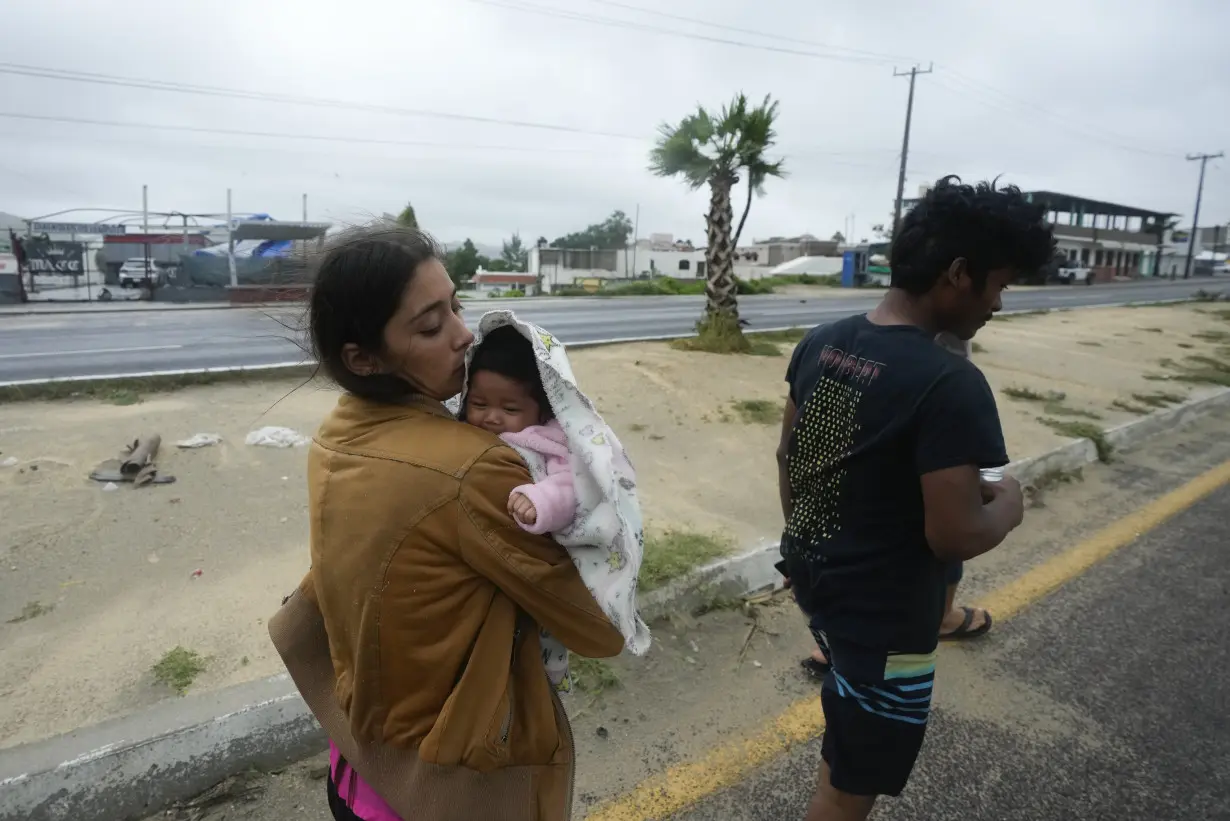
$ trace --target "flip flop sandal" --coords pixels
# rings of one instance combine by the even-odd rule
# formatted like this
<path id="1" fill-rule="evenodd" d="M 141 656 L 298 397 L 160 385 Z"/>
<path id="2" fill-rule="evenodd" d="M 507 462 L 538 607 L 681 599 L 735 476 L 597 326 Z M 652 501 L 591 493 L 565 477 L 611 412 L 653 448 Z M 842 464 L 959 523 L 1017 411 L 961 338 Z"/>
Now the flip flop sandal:
<path id="1" fill-rule="evenodd" d="M 832 669 L 831 663 L 827 662 L 822 662 L 810 656 L 801 661 L 801 665 L 808 676 L 817 681 L 823 681 Z"/>
<path id="2" fill-rule="evenodd" d="M 985 622 L 977 628 L 970 628 L 977 609 L 969 607 L 962 607 L 964 618 L 962 624 L 957 628 L 947 633 L 940 633 L 939 640 L 964 640 L 974 638 L 985 634 L 991 629 L 992 619 L 989 612 L 985 613 Z"/>

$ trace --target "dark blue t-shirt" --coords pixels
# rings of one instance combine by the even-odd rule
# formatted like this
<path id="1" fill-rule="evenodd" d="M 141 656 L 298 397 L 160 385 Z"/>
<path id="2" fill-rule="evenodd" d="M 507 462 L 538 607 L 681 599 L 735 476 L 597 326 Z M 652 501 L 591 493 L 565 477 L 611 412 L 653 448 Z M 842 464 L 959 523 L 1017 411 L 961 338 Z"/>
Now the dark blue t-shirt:
<path id="1" fill-rule="evenodd" d="M 984 376 L 973 364 L 934 343 L 932 335 L 914 326 L 878 326 L 861 315 L 812 329 L 795 350 L 787 374 L 789 394 L 798 410 L 787 459 L 792 508 L 782 541 L 782 555 L 800 605 L 827 635 L 871 649 L 904 653 L 929 653 L 936 647 L 945 594 L 944 567 L 927 545 L 920 476 L 956 466 L 998 467 L 1008 461 L 994 396 Z"/>

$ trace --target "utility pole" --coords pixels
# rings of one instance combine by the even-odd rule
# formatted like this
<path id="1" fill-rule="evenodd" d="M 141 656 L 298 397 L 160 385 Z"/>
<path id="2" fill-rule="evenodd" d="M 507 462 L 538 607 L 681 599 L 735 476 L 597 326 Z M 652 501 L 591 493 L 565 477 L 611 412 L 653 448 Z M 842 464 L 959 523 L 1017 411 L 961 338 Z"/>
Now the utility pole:
<path id="1" fill-rule="evenodd" d="M 899 72 L 894 70 L 894 77 L 908 76 L 910 81 L 899 175 L 893 222 L 891 228 L 895 237 L 901 217 L 909 144 L 916 79 L 919 74 L 928 74 L 933 72 L 933 64 L 924 71 L 915 66 L 907 72 Z"/>
<path id="2" fill-rule="evenodd" d="M 1189 162 L 1199 160 L 1201 162 L 1197 195 L 1193 217 L 1193 221 L 1185 263 L 1184 279 L 1188 279 L 1190 275 L 1194 249 L 1198 236 L 1199 214 L 1201 204 L 1205 171 L 1208 160 L 1222 158 L 1225 153 L 1220 151 L 1215 154 L 1188 154 L 1186 158 Z"/>

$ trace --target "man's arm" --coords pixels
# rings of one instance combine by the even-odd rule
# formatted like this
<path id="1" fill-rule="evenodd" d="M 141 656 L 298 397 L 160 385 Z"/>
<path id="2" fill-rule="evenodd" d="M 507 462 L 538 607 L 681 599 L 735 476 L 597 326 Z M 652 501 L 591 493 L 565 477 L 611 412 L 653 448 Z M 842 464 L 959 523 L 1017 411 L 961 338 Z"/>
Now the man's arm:
<path id="1" fill-rule="evenodd" d="M 995 548 L 1023 519 L 1023 500 L 1018 482 L 1010 477 L 993 485 L 982 485 L 978 468 L 1005 465 L 1007 457 L 994 396 L 983 375 L 975 367 L 963 366 L 941 376 L 919 404 L 916 422 L 915 464 L 919 474 L 924 505 L 926 537 L 933 552 L 945 562 L 970 559 Z M 991 496 L 984 505 L 984 490 Z"/>
<path id="2" fill-rule="evenodd" d="M 797 409 L 793 398 L 788 397 L 784 412 L 779 444 L 776 453 L 778 468 L 779 495 L 784 519 L 788 521 L 792 510 L 792 500 L 788 469 L 788 457 L 789 445 L 797 414 Z"/>
<path id="3" fill-rule="evenodd" d="M 972 559 L 995 548 L 1021 523 L 1023 516 L 1023 500 L 1019 483 L 1014 477 L 1007 477 L 1001 482 L 984 486 L 981 482 L 977 466 L 970 464 L 935 471 L 921 476 L 925 516 L 926 539 L 937 557 L 945 561 L 962 561 Z M 994 494 L 990 502 L 983 504 L 983 487 Z"/>

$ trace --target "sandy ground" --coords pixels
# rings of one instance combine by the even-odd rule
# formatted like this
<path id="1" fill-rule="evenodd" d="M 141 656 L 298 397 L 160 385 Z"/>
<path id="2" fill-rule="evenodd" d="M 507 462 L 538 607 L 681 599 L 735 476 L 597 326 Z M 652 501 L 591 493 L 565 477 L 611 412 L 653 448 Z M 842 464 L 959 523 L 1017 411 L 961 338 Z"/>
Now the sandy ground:
<path id="1" fill-rule="evenodd" d="M 617 817 L 595 809 L 672 765 L 700 760 L 723 745 L 745 741 L 747 756 L 777 736 L 769 730 L 779 715 L 800 698 L 816 698 L 818 685 L 803 676 L 797 662 L 808 650 L 809 635 L 797 610 L 785 596 L 749 612 L 720 610 L 696 619 L 684 617 L 652 624 L 656 645 L 644 658 L 620 658 L 611 663 L 621 685 L 599 696 L 578 692 L 567 703 L 579 749 L 575 817 Z M 1103 527 L 1230 457 L 1230 442 L 1224 435 L 1230 412 L 1220 411 L 1187 428 L 1150 442 L 1111 465 L 1095 465 L 1085 470 L 1083 480 L 1038 495 L 1022 526 L 999 548 L 969 564 L 963 591 L 974 602 L 1035 566 L 1073 547 Z M 1037 630 L 1026 631 L 1020 618 L 1000 622 L 984 640 L 964 645 L 942 644 L 936 690 L 937 729 L 957 719 L 976 723 L 981 737 L 1011 732 L 1040 742 L 1070 739 L 1087 758 L 1105 761 L 1121 744 L 1065 699 L 1014 673 L 1011 664 L 1021 665 L 1021 646 L 1038 639 Z M 255 798 L 214 807 L 205 821 L 283 821 L 328 821 L 321 756 L 273 775 L 244 778 L 243 787 L 254 788 Z M 945 750 L 941 736 L 929 730 L 923 758 L 949 761 L 959 774 L 972 763 L 961 757 L 967 738 Z M 756 795 L 747 816 L 759 818 L 799 817 L 768 811 L 773 795 Z M 1077 625 L 1077 631 L 1099 638 L 1108 628 L 1095 618 Z M 907 795 L 926 795 L 928 775 L 925 770 L 913 779 Z M 1045 623 L 1047 642 L 1073 624 Z M 1015 767 L 1033 779 L 1041 768 L 1031 763 Z M 712 767 L 692 773 L 691 780 L 716 777 Z M 1053 595 L 1051 601 L 1072 598 L 1066 587 Z M 725 818 L 735 815 L 716 813 L 688 817 Z M 1105 618 L 1112 625 L 1120 614 L 1114 612 Z M 779 725 L 783 734 L 791 730 L 788 722 Z M 801 783 L 812 783 L 813 768 Z"/>
<path id="2" fill-rule="evenodd" d="M 17 623 L 0 623 L 0 746 L 11 746 L 122 714 L 171 695 L 154 681 L 149 668 L 168 650 L 180 644 L 210 659 L 194 686 L 195 691 L 238 683 L 279 671 L 262 623 L 307 568 L 303 451 L 246 447 L 246 432 L 265 425 L 284 425 L 309 434 L 337 399 L 331 391 L 284 382 L 191 389 L 121 406 L 96 401 L 0 405 L 0 463 L 12 457 L 18 464 L 0 469 L 0 620 L 17 619 L 31 602 L 52 610 Z M 572 354 L 577 377 L 627 445 L 638 469 L 649 528 L 691 528 L 722 534 L 737 546 L 776 536 L 780 526 L 773 455 L 779 427 L 741 422 L 732 403 L 749 400 L 782 403 L 785 358 L 729 358 L 679 352 L 659 343 L 580 350 Z M 980 336 L 977 360 L 998 392 L 1010 454 L 1016 459 L 1045 451 L 1065 439 L 1038 421 L 1043 403 L 1011 400 L 1002 391 L 1016 387 L 1065 392 L 1063 407 L 1098 415 L 1104 428 L 1133 417 L 1110 406 L 1115 400 L 1161 389 L 1187 395 L 1190 387 L 1144 379 L 1166 373 L 1156 362 L 1214 350 L 1217 345 L 1192 334 L 1227 330 L 1227 323 L 1195 307 L 1085 310 L 993 322 Z M 164 439 L 160 468 L 179 479 L 174 485 L 108 492 L 85 478 L 90 469 L 144 431 L 157 431 Z M 176 450 L 172 442 L 202 432 L 222 434 L 222 444 L 199 450 Z"/>

